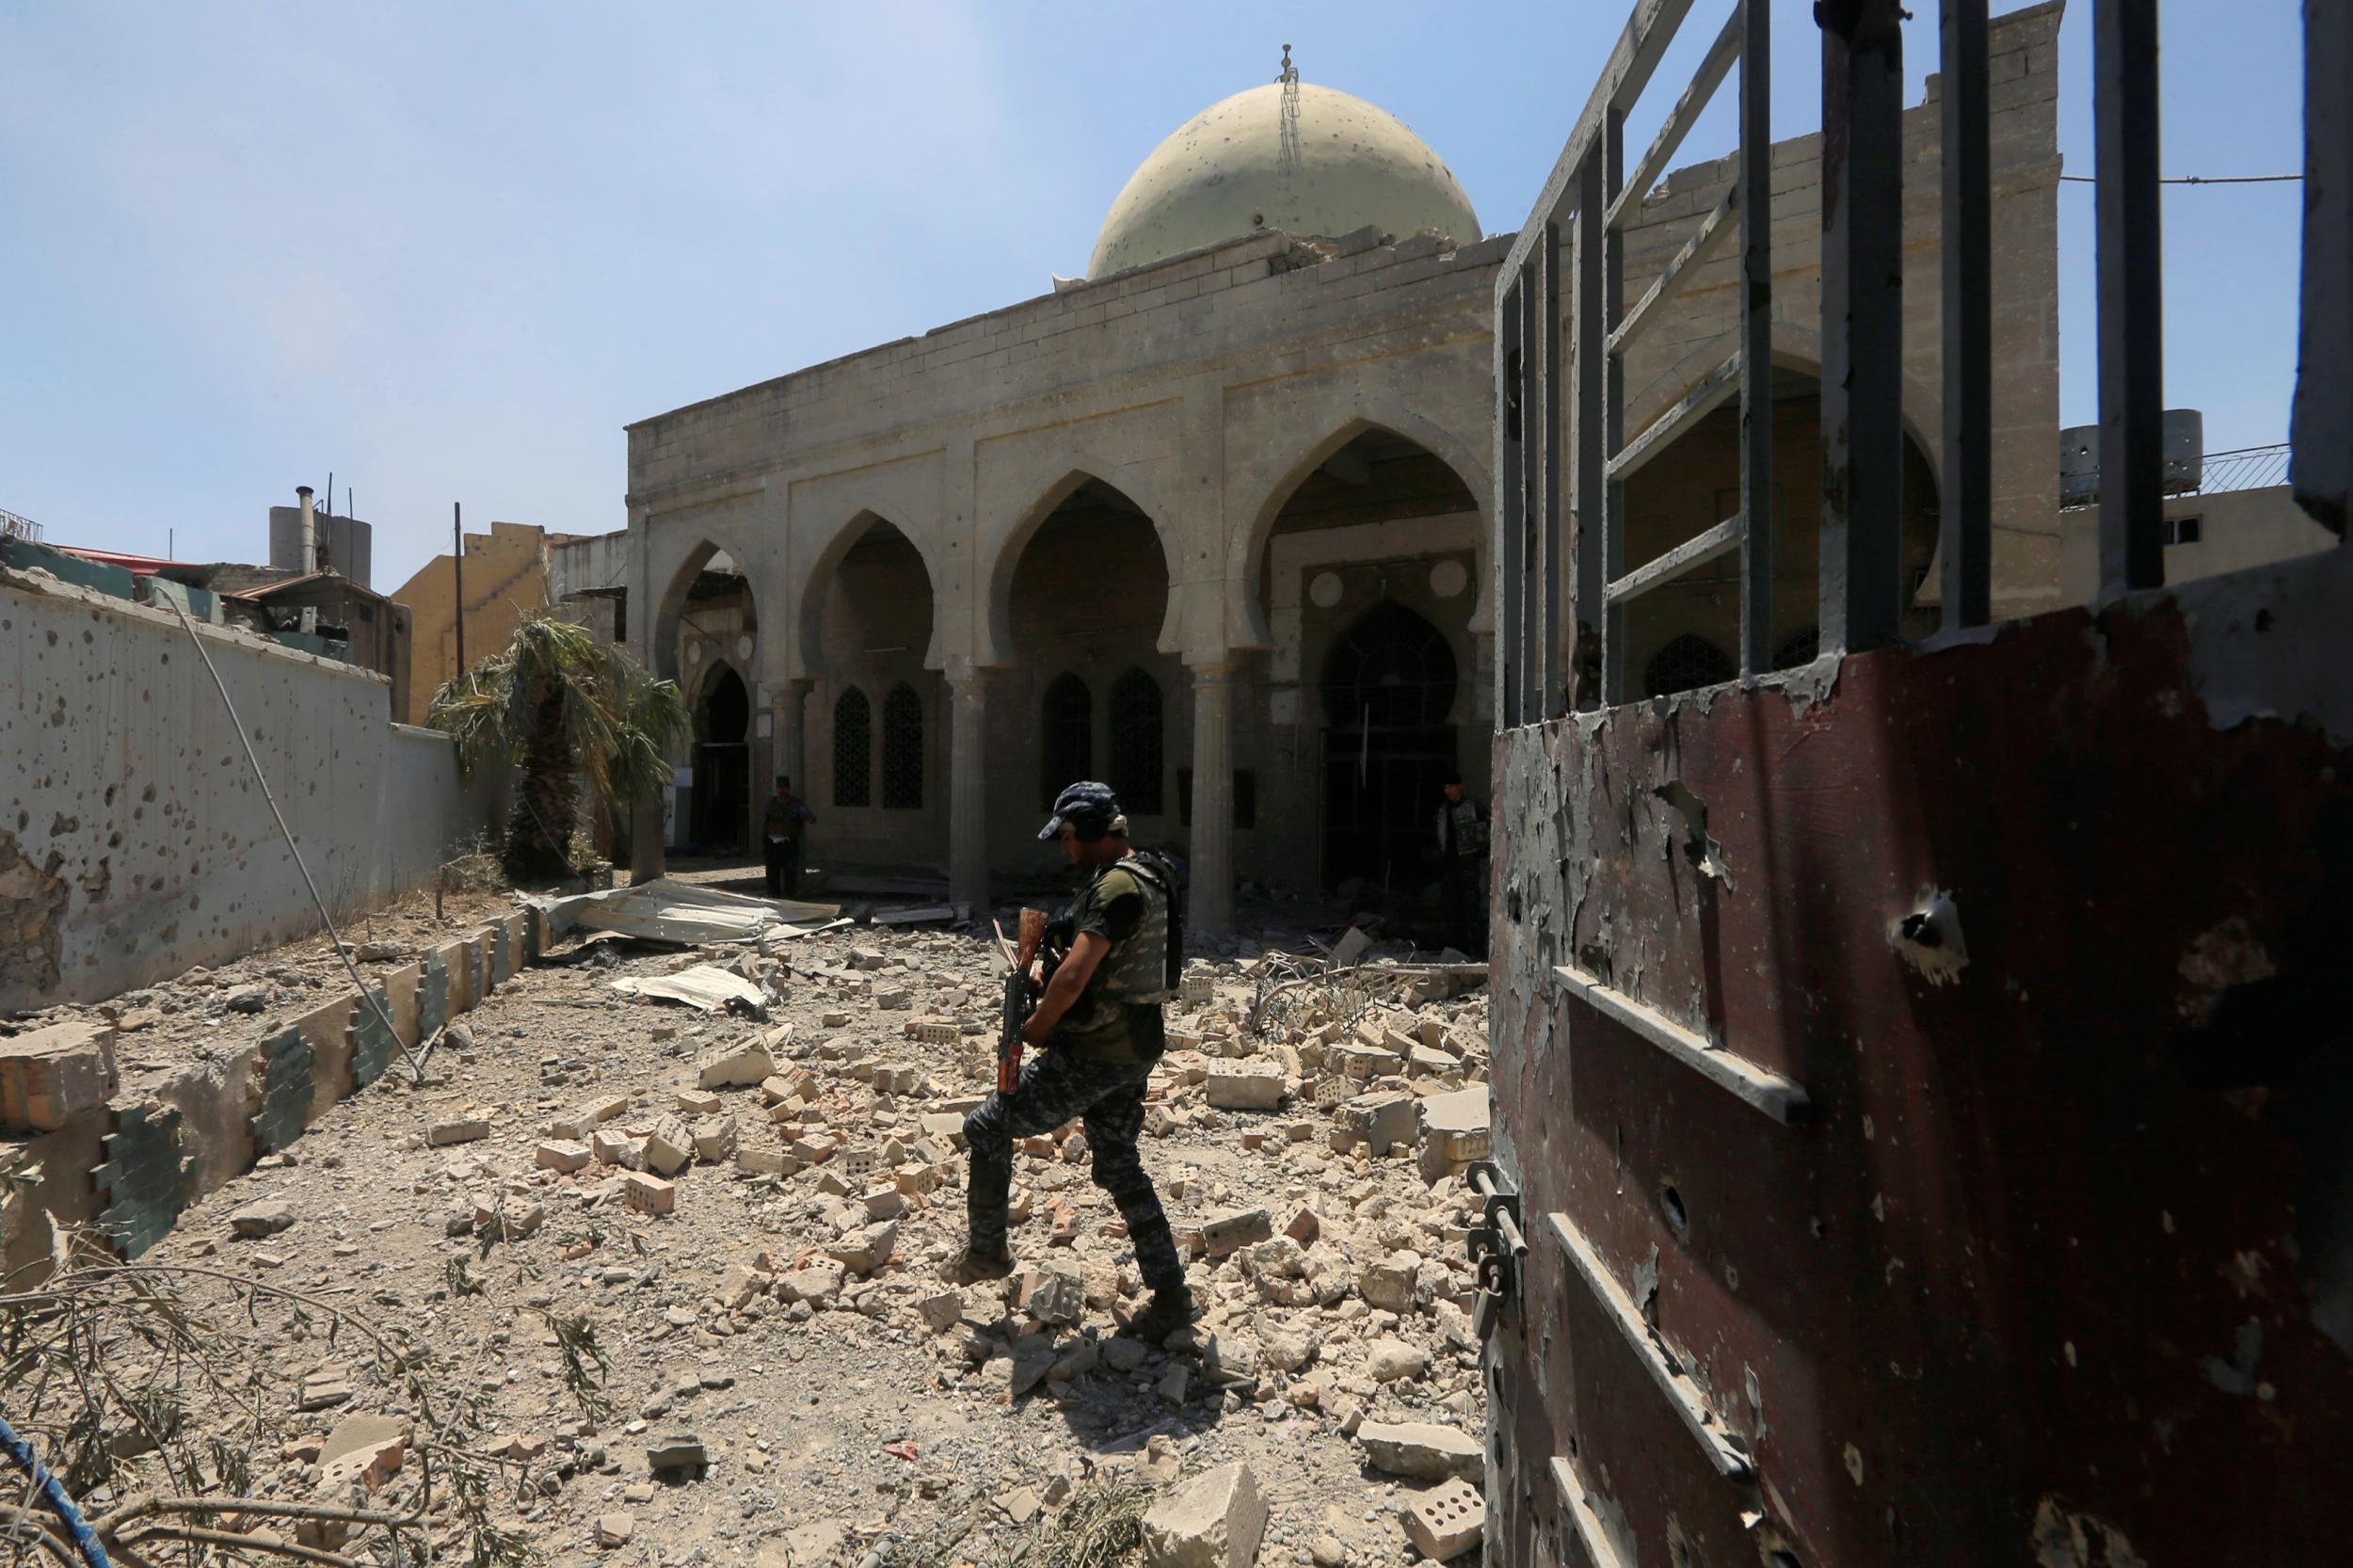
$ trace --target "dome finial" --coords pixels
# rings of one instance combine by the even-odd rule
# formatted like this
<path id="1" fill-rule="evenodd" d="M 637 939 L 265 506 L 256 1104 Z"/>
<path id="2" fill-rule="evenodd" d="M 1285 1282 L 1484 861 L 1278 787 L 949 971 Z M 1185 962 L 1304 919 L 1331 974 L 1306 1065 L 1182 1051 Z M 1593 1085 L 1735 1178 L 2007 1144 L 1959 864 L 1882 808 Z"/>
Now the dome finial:
<path id="1" fill-rule="evenodd" d="M 1290 58 L 1291 44 L 1287 42 L 1282 45 L 1283 54 L 1276 82 L 1286 85 L 1295 85 L 1300 81 L 1298 70 Z"/>

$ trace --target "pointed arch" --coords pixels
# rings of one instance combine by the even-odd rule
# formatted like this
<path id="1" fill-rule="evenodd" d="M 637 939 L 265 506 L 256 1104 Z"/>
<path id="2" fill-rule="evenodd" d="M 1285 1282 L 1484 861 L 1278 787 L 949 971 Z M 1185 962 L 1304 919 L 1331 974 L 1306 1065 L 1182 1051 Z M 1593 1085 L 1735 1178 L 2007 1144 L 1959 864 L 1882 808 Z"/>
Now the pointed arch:
<path id="1" fill-rule="evenodd" d="M 1406 407 L 1389 400 L 1362 399 L 1320 440 L 1306 447 L 1242 505 L 1244 526 L 1234 531 L 1229 543 L 1227 583 L 1237 600 L 1228 605 L 1229 623 L 1241 630 L 1241 646 L 1265 648 L 1273 645 L 1268 611 L 1259 594 L 1260 573 L 1269 541 L 1287 504 L 1309 476 L 1358 438 L 1377 430 L 1414 443 L 1446 465 L 1469 492 L 1481 522 L 1476 533 L 1479 569 L 1473 574 L 1481 594 L 1473 616 L 1484 618 L 1487 585 L 1488 521 L 1494 517 L 1491 478 L 1479 444 Z"/>
<path id="2" fill-rule="evenodd" d="M 657 558 L 652 581 L 662 585 L 654 605 L 648 663 L 655 676 L 684 685 L 679 661 L 679 635 L 687 600 L 698 577 L 714 558 L 724 553 L 743 577 L 750 605 L 754 636 L 766 622 L 760 583 L 754 575 L 754 561 L 725 531 L 698 524 L 679 526 L 670 537 L 690 540 L 676 554 L 665 573 Z"/>
<path id="3" fill-rule="evenodd" d="M 1034 488 L 1034 497 L 999 541 L 983 581 L 987 584 L 984 621 L 986 644 L 980 651 L 979 662 L 985 664 L 1011 664 L 1014 644 L 1011 605 L 1015 579 L 1024 553 L 1036 534 L 1063 504 L 1090 481 L 1110 488 L 1134 505 L 1149 523 L 1172 584 L 1176 575 L 1174 547 L 1157 488 L 1128 466 L 1065 449 L 1032 467 L 1030 472 L 1057 475 L 1051 481 Z M 1155 643 L 1161 652 L 1176 651 L 1178 627 L 1178 600 L 1173 591 L 1167 598 Z"/>
<path id="4" fill-rule="evenodd" d="M 871 505 L 858 505 L 824 535 L 824 544 L 813 556 L 798 585 L 795 648 L 798 657 L 797 675 L 819 678 L 827 671 L 823 623 L 826 596 L 838 579 L 843 560 L 877 525 L 885 526 L 909 545 L 920 564 L 933 601 L 932 625 L 923 661 L 927 668 L 941 668 L 939 603 L 941 584 L 939 571 L 924 529 L 909 526 L 888 513 Z"/>

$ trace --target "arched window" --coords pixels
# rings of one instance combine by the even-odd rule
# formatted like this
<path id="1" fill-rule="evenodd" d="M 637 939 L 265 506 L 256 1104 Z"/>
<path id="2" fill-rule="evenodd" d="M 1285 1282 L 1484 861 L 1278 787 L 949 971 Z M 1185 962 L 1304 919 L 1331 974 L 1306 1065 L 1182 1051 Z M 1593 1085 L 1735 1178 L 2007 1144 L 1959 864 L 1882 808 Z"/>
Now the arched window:
<path id="1" fill-rule="evenodd" d="M 1110 694 L 1108 781 L 1128 815 L 1156 815 L 1163 812 L 1163 696 L 1159 683 L 1146 672 L 1137 667 L 1119 677 Z"/>
<path id="2" fill-rule="evenodd" d="M 1385 601 L 1363 614 L 1334 645 L 1325 661 L 1323 690 L 1330 723 L 1342 729 L 1424 729 L 1445 725 L 1455 701 L 1457 673 L 1455 657 L 1442 632 L 1429 620 L 1395 601 Z"/>
<path id="3" fill-rule="evenodd" d="M 1693 633 L 1682 633 L 1669 641 L 1654 656 L 1645 670 L 1645 694 L 1654 696 L 1733 680 L 1737 671 L 1729 655 L 1716 645 Z"/>
<path id="4" fill-rule="evenodd" d="M 1048 685 L 1044 696 L 1041 721 L 1041 806 L 1048 810 L 1061 791 L 1068 784 L 1093 776 L 1092 698 L 1086 683 L 1075 674 L 1064 672 Z"/>
<path id="5" fill-rule="evenodd" d="M 1810 627 L 1787 635 L 1775 650 L 1774 668 L 1788 668 L 1810 663 L 1819 655 L 1819 637 L 1817 628 Z"/>
<path id="6" fill-rule="evenodd" d="M 883 709 L 883 769 L 882 806 L 887 808 L 920 808 L 923 803 L 924 741 L 922 704 L 913 687 L 902 682 L 888 695 Z"/>
<path id="7" fill-rule="evenodd" d="M 871 747 L 872 717 L 870 701 L 862 691 L 854 686 L 844 690 L 835 703 L 833 724 L 833 805 L 844 808 L 871 806 Z"/>

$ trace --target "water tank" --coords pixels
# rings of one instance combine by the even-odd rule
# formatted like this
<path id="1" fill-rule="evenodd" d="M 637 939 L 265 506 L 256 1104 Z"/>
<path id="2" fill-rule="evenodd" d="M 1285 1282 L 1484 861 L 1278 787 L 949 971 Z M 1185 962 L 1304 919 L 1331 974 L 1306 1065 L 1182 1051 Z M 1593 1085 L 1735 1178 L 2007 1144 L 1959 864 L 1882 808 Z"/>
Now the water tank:
<path id="1" fill-rule="evenodd" d="M 2203 444 L 2202 412 L 2196 409 L 2165 409 L 2161 429 L 2162 488 L 2166 495 L 2196 491 L 2201 483 Z M 2062 428 L 2059 444 L 2059 488 L 2061 507 L 2084 505 L 2100 500 L 2100 425 L 2085 424 Z"/>

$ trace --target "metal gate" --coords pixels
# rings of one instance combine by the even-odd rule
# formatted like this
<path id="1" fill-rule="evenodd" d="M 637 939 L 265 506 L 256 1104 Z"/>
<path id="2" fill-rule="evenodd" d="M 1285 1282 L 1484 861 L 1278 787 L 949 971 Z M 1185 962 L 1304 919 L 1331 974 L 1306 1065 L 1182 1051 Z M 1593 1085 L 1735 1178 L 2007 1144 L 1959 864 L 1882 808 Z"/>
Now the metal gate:
<path id="1" fill-rule="evenodd" d="M 1474 1234 L 1490 1402 L 1488 1561 L 1622 1568 L 2022 1563 L 2065 1568 L 2353 1561 L 2340 1515 L 2353 1491 L 2353 1003 L 2344 950 L 2353 915 L 2353 559 L 2345 550 L 2163 590 L 2154 5 L 2096 0 L 2104 583 L 2099 606 L 1990 626 L 1986 3 L 1943 5 L 1942 634 L 1899 637 L 1901 12 L 1885 0 L 1781 7 L 1824 44 L 1821 657 L 1770 674 L 1769 537 L 1750 499 L 1770 495 L 1768 7 L 1736 7 L 1658 137 L 1624 181 L 1621 127 L 1690 3 L 1641 0 L 1506 269 L 1497 294 L 1498 659 L 1494 950 L 1497 1131 L 1487 1222 Z M 2308 6 L 2307 222 L 2294 482 L 2308 511 L 2344 535 L 2353 453 L 2352 24 L 2344 6 Z M 1742 679 L 1706 690 L 1628 703 L 1625 605 L 1697 563 L 1738 552 L 1744 567 Z M 1622 353 L 1694 268 L 1738 233 L 1744 259 L 1739 353 L 1644 431 L 1623 430 Z M 1625 560 L 1622 481 L 1695 419 L 1737 392 L 1744 408 L 1741 512 L 1655 562 Z M 1619 231 L 1712 90 L 1737 66 L 1742 137 L 1733 189 L 1647 295 L 1625 307 Z"/>

